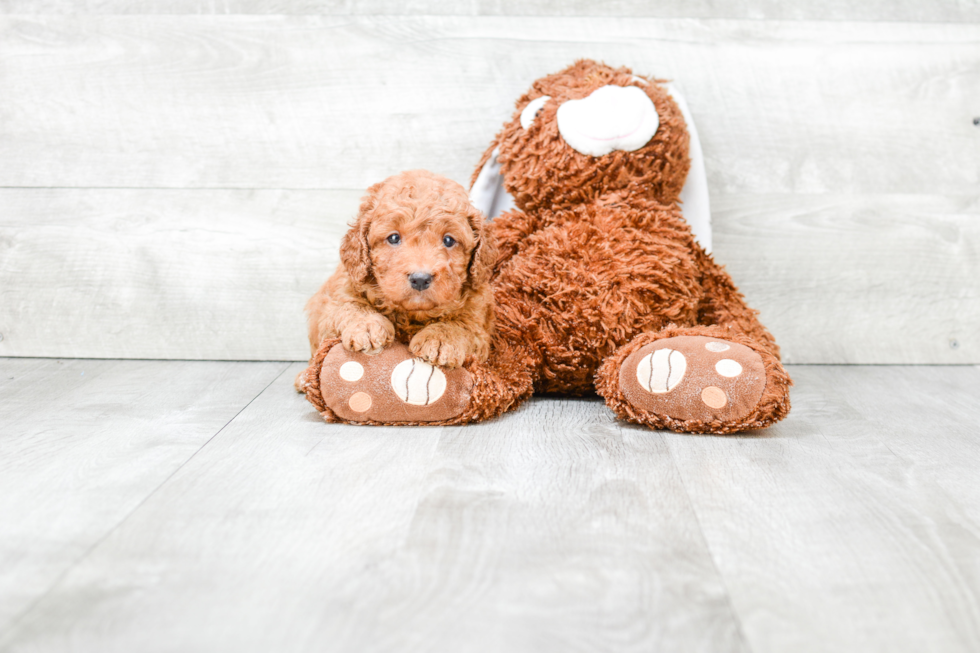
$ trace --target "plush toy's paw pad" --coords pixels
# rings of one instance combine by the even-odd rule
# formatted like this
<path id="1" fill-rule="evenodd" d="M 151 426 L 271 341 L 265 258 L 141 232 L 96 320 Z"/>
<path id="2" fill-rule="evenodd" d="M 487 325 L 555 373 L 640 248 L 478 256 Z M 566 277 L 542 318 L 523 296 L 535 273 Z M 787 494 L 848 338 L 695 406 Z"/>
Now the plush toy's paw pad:
<path id="1" fill-rule="evenodd" d="M 405 345 L 397 342 L 376 355 L 348 351 L 340 344 L 334 346 L 324 359 L 320 374 L 320 389 L 325 403 L 339 418 L 354 422 L 412 423 L 445 421 L 461 414 L 469 402 L 473 384 L 471 375 L 464 369 L 441 369 L 413 356 Z"/>
<path id="2" fill-rule="evenodd" d="M 680 420 L 737 420 L 749 414 L 759 402 L 766 384 L 765 368 L 761 356 L 749 347 L 722 339 L 699 336 L 679 336 L 656 341 L 641 348 L 626 358 L 620 370 L 620 385 L 626 400 L 636 408 Z"/>

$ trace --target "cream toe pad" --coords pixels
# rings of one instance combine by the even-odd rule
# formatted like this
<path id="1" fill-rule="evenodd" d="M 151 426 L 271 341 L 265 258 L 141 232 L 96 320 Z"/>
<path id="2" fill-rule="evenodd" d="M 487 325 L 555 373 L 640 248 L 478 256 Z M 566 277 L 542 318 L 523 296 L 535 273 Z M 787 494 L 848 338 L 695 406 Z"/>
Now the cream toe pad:
<path id="1" fill-rule="evenodd" d="M 658 394 L 669 392 L 680 383 L 684 376 L 687 366 L 685 356 L 678 351 L 667 348 L 656 350 L 656 351 L 644 357 L 638 364 L 636 370 L 637 380 L 642 387 L 649 392 Z"/>
<path id="2" fill-rule="evenodd" d="M 406 403 L 418 406 L 427 406 L 438 400 L 446 390 L 447 382 L 444 373 L 439 369 L 420 359 L 415 358 L 403 361 L 394 368 L 391 375 L 391 385 L 398 397 Z"/>
<path id="3" fill-rule="evenodd" d="M 361 379 L 364 373 L 364 367 L 355 361 L 349 361 L 340 366 L 338 373 L 343 380 L 350 382 L 355 382 Z"/>
<path id="4" fill-rule="evenodd" d="M 742 366 L 736 361 L 729 359 L 722 359 L 716 363 L 715 368 L 716 372 L 721 376 L 731 378 L 739 376 L 742 372 Z"/>

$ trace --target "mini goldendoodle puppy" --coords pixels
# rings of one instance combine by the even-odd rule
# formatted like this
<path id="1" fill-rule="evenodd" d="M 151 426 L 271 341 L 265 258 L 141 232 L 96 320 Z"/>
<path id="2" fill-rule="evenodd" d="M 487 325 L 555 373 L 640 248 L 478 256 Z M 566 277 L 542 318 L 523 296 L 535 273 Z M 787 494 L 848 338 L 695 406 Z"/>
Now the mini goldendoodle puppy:
<path id="1" fill-rule="evenodd" d="M 489 283 L 495 252 L 483 214 L 470 203 L 467 191 L 460 184 L 422 169 L 399 173 L 369 188 L 353 225 L 341 242 L 339 268 L 307 303 L 310 348 L 314 352 L 324 339 L 339 338 L 348 351 L 376 354 L 397 340 L 406 343 L 413 355 L 432 364 L 454 369 L 472 357 L 482 362 L 488 357 L 493 320 L 493 298 Z M 305 381 L 300 374 L 295 383 L 301 392 Z"/>

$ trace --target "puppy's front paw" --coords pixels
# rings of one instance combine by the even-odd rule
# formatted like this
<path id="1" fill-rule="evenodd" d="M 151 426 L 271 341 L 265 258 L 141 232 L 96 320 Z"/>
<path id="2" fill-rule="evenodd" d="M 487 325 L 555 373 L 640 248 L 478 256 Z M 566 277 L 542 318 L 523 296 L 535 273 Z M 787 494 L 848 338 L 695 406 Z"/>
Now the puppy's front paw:
<path id="1" fill-rule="evenodd" d="M 371 354 L 377 354 L 394 341 L 394 327 L 388 319 L 381 315 L 373 315 L 360 322 L 346 326 L 341 335 L 342 344 L 348 351 L 363 352 Z"/>
<path id="2" fill-rule="evenodd" d="M 460 333 L 458 328 L 451 327 L 441 324 L 432 324 L 423 329 L 413 337 L 409 345 L 410 352 L 415 356 L 431 364 L 451 368 L 455 368 L 461 366 L 469 356 L 475 353 L 472 346 L 472 340 L 466 333 Z"/>

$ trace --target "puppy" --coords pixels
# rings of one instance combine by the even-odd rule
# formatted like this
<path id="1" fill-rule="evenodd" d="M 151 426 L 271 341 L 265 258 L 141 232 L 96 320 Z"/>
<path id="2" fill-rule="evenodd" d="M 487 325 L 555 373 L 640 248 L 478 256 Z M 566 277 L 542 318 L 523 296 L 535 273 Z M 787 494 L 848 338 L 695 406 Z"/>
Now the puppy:
<path id="1" fill-rule="evenodd" d="M 460 366 L 471 357 L 483 362 L 488 357 L 493 321 L 492 293 L 489 282 L 496 253 L 484 215 L 471 204 L 465 188 L 452 181 L 422 169 L 399 173 L 369 188 L 353 224 L 341 242 L 339 267 L 307 304 L 310 347 L 314 353 L 325 338 L 339 338 L 347 350 L 377 354 L 396 339 L 408 343 L 412 354 L 433 364 L 451 368 Z M 301 389 L 304 380 L 297 378 L 297 389 Z"/>

